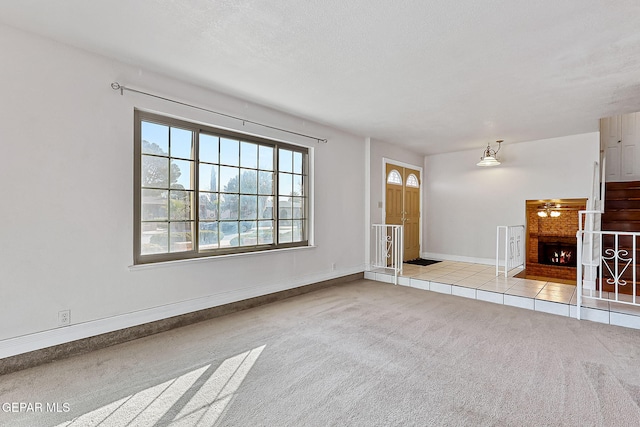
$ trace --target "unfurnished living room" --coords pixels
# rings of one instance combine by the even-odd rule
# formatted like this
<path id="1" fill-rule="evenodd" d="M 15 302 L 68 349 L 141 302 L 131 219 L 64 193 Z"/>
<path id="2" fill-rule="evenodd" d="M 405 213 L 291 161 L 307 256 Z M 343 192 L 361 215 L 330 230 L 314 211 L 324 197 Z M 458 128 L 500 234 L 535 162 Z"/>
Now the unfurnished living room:
<path id="1" fill-rule="evenodd" d="M 636 1 L 349 1 L 319 1 L 3 0 L 0 4 L 1 79 L 0 128 L 3 191 L 0 236 L 0 426 L 314 426 L 640 425 L 640 288 L 638 284 L 640 244 L 640 4 Z"/>

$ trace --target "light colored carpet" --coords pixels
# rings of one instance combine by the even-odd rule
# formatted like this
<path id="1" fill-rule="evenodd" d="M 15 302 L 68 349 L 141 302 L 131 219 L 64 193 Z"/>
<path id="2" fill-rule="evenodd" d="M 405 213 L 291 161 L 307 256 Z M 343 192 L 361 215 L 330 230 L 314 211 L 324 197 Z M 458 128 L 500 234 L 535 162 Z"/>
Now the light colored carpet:
<path id="1" fill-rule="evenodd" d="M 42 411 L 7 413 L 0 408 L 0 424 L 14 426 L 71 425 L 75 426 L 146 425 L 295 426 L 515 425 L 640 426 L 640 331 L 605 325 L 371 281 L 361 280 L 303 295 L 80 356 L 0 377 L 0 403 L 42 403 Z"/>

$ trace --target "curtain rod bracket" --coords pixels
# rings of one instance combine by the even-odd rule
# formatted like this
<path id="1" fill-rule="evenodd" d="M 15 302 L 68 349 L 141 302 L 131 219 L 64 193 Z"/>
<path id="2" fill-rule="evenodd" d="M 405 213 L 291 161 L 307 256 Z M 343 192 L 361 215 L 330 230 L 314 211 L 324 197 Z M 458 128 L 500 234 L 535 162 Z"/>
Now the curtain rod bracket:
<path id="1" fill-rule="evenodd" d="M 247 123 L 249 123 L 260 126 L 311 139 L 316 140 L 318 144 L 319 142 L 328 143 L 328 139 L 324 138 L 324 139 L 296 132 L 249 120 L 223 113 L 201 107 L 200 107 L 183 102 L 168 98 L 131 88 L 126 87 L 117 82 L 112 82 L 110 87 L 114 90 L 119 90 L 122 96 L 125 90 L 156 98 L 166 101 L 189 107 L 203 111 L 241 121 L 243 126 Z"/>
<path id="2" fill-rule="evenodd" d="M 114 82 L 112 83 L 111 84 L 111 88 L 115 90 L 120 90 L 121 95 L 123 95 L 124 89 L 123 85 L 122 87 L 118 82 Z"/>

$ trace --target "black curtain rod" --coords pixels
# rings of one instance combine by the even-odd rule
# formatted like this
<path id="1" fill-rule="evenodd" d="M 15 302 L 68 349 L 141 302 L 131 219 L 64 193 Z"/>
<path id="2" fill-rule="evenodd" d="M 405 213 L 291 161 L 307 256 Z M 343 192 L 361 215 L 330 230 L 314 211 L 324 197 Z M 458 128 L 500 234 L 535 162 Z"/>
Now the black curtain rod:
<path id="1" fill-rule="evenodd" d="M 248 123 L 267 128 L 295 135 L 315 140 L 319 143 L 322 142 L 327 144 L 328 140 L 300 133 L 253 121 L 231 115 L 208 109 L 183 102 L 168 98 L 142 91 L 130 88 L 122 85 L 117 82 L 113 82 L 110 87 L 115 90 L 120 90 L 122 96 L 125 90 L 141 94 L 174 103 L 196 109 L 214 114 L 241 121 L 244 123 L 242 124 Z"/>

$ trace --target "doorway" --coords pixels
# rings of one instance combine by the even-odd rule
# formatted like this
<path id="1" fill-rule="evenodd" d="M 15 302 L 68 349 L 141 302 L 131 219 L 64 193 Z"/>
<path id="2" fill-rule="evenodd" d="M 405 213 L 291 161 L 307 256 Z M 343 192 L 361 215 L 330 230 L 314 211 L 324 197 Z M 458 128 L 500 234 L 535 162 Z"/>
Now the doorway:
<path id="1" fill-rule="evenodd" d="M 419 170 L 393 163 L 386 163 L 385 170 L 385 223 L 392 225 L 404 225 L 404 250 L 403 261 L 408 261 L 420 258 L 420 210 L 421 174 Z"/>

